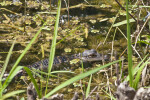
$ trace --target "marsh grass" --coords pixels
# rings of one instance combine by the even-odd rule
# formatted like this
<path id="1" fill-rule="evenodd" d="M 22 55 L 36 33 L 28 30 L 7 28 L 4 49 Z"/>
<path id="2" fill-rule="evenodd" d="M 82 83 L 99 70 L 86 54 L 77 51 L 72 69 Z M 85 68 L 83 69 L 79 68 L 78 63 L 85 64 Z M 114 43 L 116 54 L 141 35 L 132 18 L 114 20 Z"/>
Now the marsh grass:
<path id="1" fill-rule="evenodd" d="M 146 59 L 150 55 L 148 54 L 143 58 L 143 60 L 142 60 L 138 63 L 138 65 L 133 69 L 133 76 L 135 76 L 135 79 L 133 80 L 133 88 L 137 89 L 139 83 L 139 81 L 141 77 L 141 73 L 142 73 L 143 68 L 145 67 L 145 65 L 149 64 L 150 62 L 149 61 L 150 59 L 147 60 Z M 125 78 L 125 81 L 129 81 L 129 75 Z M 146 60 L 146 61 L 145 61 Z"/>
<path id="2" fill-rule="evenodd" d="M 138 89 L 139 79 L 140 81 L 142 71 L 146 65 L 150 63 L 149 61 L 150 59 L 149 59 L 144 62 L 144 61 L 147 57 L 149 54 L 145 56 L 145 58 L 136 66 L 137 67 L 133 69 L 132 58 L 132 45 L 131 42 L 132 44 L 131 39 L 130 22 L 129 15 L 128 4 L 129 4 L 128 0 L 126 0 L 126 13 L 127 27 L 127 45 L 128 59 L 128 73 L 130 86 L 134 88 L 134 89 Z M 135 74 L 135 78 L 134 80 L 134 76 Z"/>
<path id="3" fill-rule="evenodd" d="M 121 63 L 121 61 L 119 65 L 120 65 L 120 73 L 122 74 L 121 77 L 122 79 L 121 80 L 125 81 L 129 81 L 130 86 L 134 88 L 136 90 L 138 89 L 142 73 L 143 70 L 146 65 L 150 63 L 150 59 L 147 59 L 149 55 L 149 54 L 147 55 L 142 59 L 141 55 L 138 52 L 135 48 L 136 47 L 132 46 L 131 35 L 130 27 L 130 23 L 135 22 L 136 17 L 134 20 L 129 18 L 129 13 L 128 6 L 129 2 L 130 1 L 126 0 L 126 20 L 119 22 L 115 24 L 114 23 L 115 22 L 117 18 L 115 19 L 109 31 L 108 32 L 108 33 L 104 42 L 104 44 L 112 27 L 116 27 L 123 35 L 127 40 L 127 47 L 128 63 L 128 74 L 126 78 L 124 80 L 124 72 L 121 71 L 123 71 L 121 66 L 124 66 Z M 132 59 L 132 51 L 135 51 L 141 60 L 136 67 L 133 68 Z M 126 37 L 123 33 L 119 28 L 119 26 L 123 25 L 126 24 L 127 24 L 127 39 Z M 110 95 L 110 94 L 105 91 L 104 91 L 106 94 L 110 96 L 110 98 L 114 99 L 115 100 L 115 98 Z M 148 45 L 150 43 L 144 42 L 140 40 L 141 41 L 136 42 L 139 43 L 143 43 Z M 138 32 L 138 36 L 141 32 L 141 30 L 139 34 Z M 142 28 L 144 27 L 145 23 L 144 24 Z M 138 40 L 138 37 L 135 39 Z M 146 6 L 144 7 L 143 5 L 144 9 Z M 115 15 L 118 16 L 118 14 Z M 149 36 L 148 34 L 147 36 Z"/>
<path id="4" fill-rule="evenodd" d="M 113 22 L 113 27 L 117 27 L 117 28 L 122 34 L 126 39 L 127 41 L 127 47 L 128 63 L 128 74 L 126 78 L 124 80 L 124 76 L 122 72 L 122 80 L 127 81 L 129 81 L 130 86 L 134 88 L 135 89 L 137 89 L 139 83 L 139 79 L 140 81 L 142 71 L 145 66 L 145 65 L 149 63 L 149 59 L 147 60 L 145 62 L 145 59 L 147 59 L 148 55 L 145 56 L 143 60 L 140 55 L 137 51 L 134 46 L 132 46 L 131 36 L 130 25 L 133 21 L 134 23 L 136 18 L 133 20 L 134 19 L 130 19 L 129 14 L 128 6 L 129 2 L 130 1 L 126 0 L 126 20 L 119 22 L 115 24 Z M 141 60 L 135 68 L 133 68 L 132 57 L 132 51 L 135 51 Z M 119 28 L 119 26 L 123 25 L 126 24 L 127 26 L 127 39 L 126 37 L 123 33 Z M 120 74 L 121 72 L 121 71 L 122 67 L 121 69 L 122 64 L 120 64 Z M 139 41 L 138 41 L 139 43 L 141 42 Z M 145 44 L 147 44 L 146 42 Z"/>
<path id="5" fill-rule="evenodd" d="M 133 88 L 137 90 L 138 89 L 138 85 L 140 81 L 142 72 L 145 66 L 149 64 L 150 64 L 149 60 L 150 62 L 150 57 L 147 61 L 140 66 L 137 72 L 137 76 L 136 74 L 135 79 L 133 83 Z"/>

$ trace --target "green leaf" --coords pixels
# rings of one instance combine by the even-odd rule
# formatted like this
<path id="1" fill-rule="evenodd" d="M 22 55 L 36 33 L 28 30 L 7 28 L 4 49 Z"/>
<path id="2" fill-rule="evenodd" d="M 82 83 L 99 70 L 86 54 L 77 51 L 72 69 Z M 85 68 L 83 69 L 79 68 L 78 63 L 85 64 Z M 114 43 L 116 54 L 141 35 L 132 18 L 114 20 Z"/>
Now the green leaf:
<path id="1" fill-rule="evenodd" d="M 50 54 L 48 66 L 48 74 L 50 74 L 53 64 L 53 62 L 55 54 L 56 43 L 57 37 L 58 27 L 60 14 L 61 8 L 61 0 L 59 0 L 58 3 L 58 7 L 57 12 L 55 25 L 54 29 L 54 33 L 51 47 L 50 52 Z M 48 84 L 49 76 L 47 78 L 47 82 L 46 86 L 45 95 L 47 92 L 47 88 Z"/>
<path id="2" fill-rule="evenodd" d="M 0 100 L 6 100 L 6 99 L 15 95 L 18 94 L 25 92 L 25 90 L 16 90 L 18 91 L 13 91 L 2 96 L 4 97 L 0 98 Z"/>
<path id="3" fill-rule="evenodd" d="M 25 70 L 30 77 L 33 84 L 37 93 L 39 98 L 41 98 L 42 97 L 39 90 L 37 83 L 34 78 L 29 68 L 28 67 L 24 67 Z"/>
<path id="4" fill-rule="evenodd" d="M 150 45 L 150 43 L 145 41 L 139 41 L 136 43 L 142 43 Z"/>
<path id="5" fill-rule="evenodd" d="M 1 80 L 4 74 L 8 64 L 10 57 L 12 53 L 12 51 L 14 47 L 16 40 L 17 39 L 15 39 L 9 51 L 4 64 L 2 68 L 3 68 L 1 73 L 0 76 L 0 83 L 1 81 Z"/>
<path id="6" fill-rule="evenodd" d="M 117 27 L 122 25 L 127 24 L 127 20 L 126 20 L 119 22 L 113 25 L 113 27 Z M 132 22 L 136 22 L 135 21 L 134 19 L 129 19 L 130 23 Z"/>
<path id="7" fill-rule="evenodd" d="M 58 3 L 58 7 L 56 19 L 54 30 L 53 40 L 52 43 L 50 51 L 50 55 L 48 67 L 48 71 L 50 74 L 52 67 L 54 58 L 56 45 L 57 36 L 58 28 L 59 20 L 61 5 L 61 0 L 59 0 Z"/>
<path id="8" fill-rule="evenodd" d="M 90 79 L 88 83 L 88 86 L 86 92 L 86 100 L 90 92 L 90 87 L 92 78 L 92 74 L 91 73 Z"/>

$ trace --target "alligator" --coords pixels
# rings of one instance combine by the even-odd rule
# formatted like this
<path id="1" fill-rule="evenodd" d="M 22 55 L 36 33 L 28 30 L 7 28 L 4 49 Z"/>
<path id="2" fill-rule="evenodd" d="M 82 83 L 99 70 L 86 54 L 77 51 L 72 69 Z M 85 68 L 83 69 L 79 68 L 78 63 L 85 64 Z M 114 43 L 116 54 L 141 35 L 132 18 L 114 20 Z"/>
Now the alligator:
<path id="1" fill-rule="evenodd" d="M 95 62 L 105 60 L 105 61 L 109 60 L 109 55 L 103 55 L 99 53 L 94 49 L 90 49 L 92 50 L 85 50 L 84 52 L 68 56 L 57 56 L 54 58 L 52 70 L 56 70 L 61 69 L 60 66 L 61 65 L 65 64 L 69 64 L 70 61 L 74 59 L 78 59 L 84 63 L 89 62 L 87 63 L 91 62 Z M 39 70 L 46 71 L 48 67 L 48 65 L 49 59 L 47 58 L 45 59 L 44 59 L 40 61 L 39 61 L 27 66 L 28 67 L 31 69 L 33 68 Z M 23 69 L 19 71 L 16 75 L 18 78 L 18 76 L 22 76 L 25 72 Z M 8 75 L 5 75 L 6 78 L 9 74 L 6 74 Z M 62 67 L 64 67 L 63 65 Z"/>
<path id="2" fill-rule="evenodd" d="M 85 50 L 84 52 L 76 54 L 69 56 L 58 56 L 54 58 L 53 65 L 53 70 L 59 69 L 59 65 L 67 63 L 68 64 L 71 60 L 76 59 L 78 59 L 84 63 L 87 62 L 95 62 L 104 60 L 108 60 L 109 58 L 109 56 L 107 55 L 102 56 L 102 54 L 100 54 L 94 49 L 90 49 L 92 50 Z M 47 70 L 48 66 L 49 59 L 47 57 L 46 59 L 36 62 L 31 65 L 27 66 L 30 68 L 33 68 L 43 70 Z"/>

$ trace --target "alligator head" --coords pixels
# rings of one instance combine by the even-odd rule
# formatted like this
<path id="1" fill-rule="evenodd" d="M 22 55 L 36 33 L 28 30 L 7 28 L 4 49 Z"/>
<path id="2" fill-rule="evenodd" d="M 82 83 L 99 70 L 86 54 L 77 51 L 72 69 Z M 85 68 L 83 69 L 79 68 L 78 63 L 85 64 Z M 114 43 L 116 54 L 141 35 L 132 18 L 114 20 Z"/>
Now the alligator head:
<path id="1" fill-rule="evenodd" d="M 95 49 L 90 49 L 92 50 L 86 50 L 82 53 L 80 53 L 80 59 L 84 62 L 88 62 L 86 61 L 92 62 L 105 60 L 109 60 L 109 55 L 103 55 L 98 53 Z"/>

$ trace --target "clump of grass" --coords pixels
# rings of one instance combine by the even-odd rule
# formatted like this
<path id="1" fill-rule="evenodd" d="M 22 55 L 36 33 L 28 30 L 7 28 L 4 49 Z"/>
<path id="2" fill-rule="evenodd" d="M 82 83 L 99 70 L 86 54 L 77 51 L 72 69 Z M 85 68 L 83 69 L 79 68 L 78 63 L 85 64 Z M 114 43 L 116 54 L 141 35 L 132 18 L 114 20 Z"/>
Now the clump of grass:
<path id="1" fill-rule="evenodd" d="M 60 12 L 61 4 L 61 0 L 59 0 L 58 5 L 58 7 L 56 19 L 54 32 L 53 39 L 50 51 L 50 54 L 48 68 L 48 74 L 46 73 L 48 77 L 47 78 L 47 83 L 46 85 L 45 96 L 43 97 L 47 98 L 55 93 L 59 90 L 73 83 L 74 82 L 84 78 L 91 75 L 88 86 L 86 92 L 86 98 L 88 97 L 90 90 L 90 86 L 92 78 L 92 74 L 93 74 L 104 68 L 108 67 L 113 64 L 120 62 L 122 60 L 118 60 L 107 64 L 103 66 L 98 66 L 98 67 L 86 72 L 83 71 L 82 74 L 80 74 L 64 82 L 52 90 L 48 93 L 47 94 L 48 82 L 50 81 L 48 81 L 52 73 L 51 70 L 52 70 L 53 62 L 55 54 L 55 51 L 56 45 L 60 42 L 56 43 L 58 26 L 59 22 Z M 30 48 L 37 37 L 40 33 L 42 29 L 46 24 L 46 22 L 45 21 L 43 25 L 40 29 L 36 34 L 34 37 L 24 50 L 22 54 L 19 57 L 12 68 L 9 75 L 4 82 L 3 84 L 2 82 L 2 78 L 6 69 L 11 54 L 14 46 L 15 44 L 15 40 L 11 47 L 5 62 L 3 68 L 2 72 L 0 76 L 0 99 L 4 100 L 5 99 L 16 94 L 20 93 L 25 92 L 24 90 L 14 91 L 10 93 L 3 95 L 3 92 L 7 87 L 12 80 L 14 76 L 15 76 L 17 72 L 23 68 L 27 73 L 30 77 L 32 82 L 33 83 L 39 98 L 42 98 L 42 94 L 37 84 L 37 83 L 33 77 L 31 70 L 28 67 L 18 66 L 18 64 L 22 58 Z M 147 62 L 143 63 L 146 58 L 148 55 L 140 62 L 134 70 L 133 71 L 132 64 L 132 54 L 131 39 L 130 24 L 128 10 L 128 0 L 126 0 L 126 11 L 127 29 L 127 33 L 128 51 L 128 70 L 129 74 L 126 80 L 130 82 L 130 86 L 135 88 L 136 89 L 137 89 L 140 78 L 141 73 L 145 65 L 148 64 L 150 59 L 149 59 L 145 61 Z M 134 79 L 133 76 L 137 73 L 137 74 L 134 81 Z M 83 65 L 82 66 L 82 70 L 84 70 Z M 141 64 L 141 68 L 140 66 Z"/>
<path id="2" fill-rule="evenodd" d="M 150 60 L 150 58 L 148 60 L 145 61 L 145 59 L 149 56 L 149 54 L 144 57 L 144 59 L 142 61 L 138 63 L 138 65 L 133 69 L 133 76 L 136 75 L 134 80 L 133 80 L 133 88 L 136 89 L 138 88 L 139 81 L 141 77 L 141 73 L 142 73 L 142 71 L 145 66 L 146 65 L 150 63 L 149 60 Z M 129 81 L 129 75 L 126 77 L 125 81 Z M 144 61 L 145 61 L 145 62 Z M 143 63 L 143 64 L 142 64 Z"/>
<path id="3" fill-rule="evenodd" d="M 130 26 L 129 15 L 128 4 L 129 4 L 128 0 L 126 0 L 126 13 L 127 27 L 127 47 L 128 51 L 127 49 L 128 53 L 128 72 L 129 76 L 128 74 L 129 78 L 129 82 L 130 86 L 134 88 L 135 89 L 139 88 L 138 87 L 139 82 L 142 71 L 144 69 L 145 65 L 147 65 L 148 64 L 150 59 L 149 59 L 144 63 L 145 58 L 149 55 L 145 56 L 145 57 L 137 66 L 137 67 L 133 69 L 132 58 L 132 51 L 131 36 Z M 134 80 L 134 76 L 137 72 L 137 76 L 136 74 L 135 78 Z"/>
<path id="4" fill-rule="evenodd" d="M 129 18 L 129 13 L 128 6 L 129 2 L 130 1 L 126 0 L 126 20 L 119 22 L 113 25 L 113 27 L 116 27 L 123 35 L 127 40 L 127 47 L 128 63 L 128 75 L 126 79 L 122 79 L 125 81 L 129 81 L 130 86 L 136 89 L 137 89 L 139 82 L 142 71 L 144 67 L 144 65 L 148 64 L 148 61 L 150 60 L 146 60 L 145 62 L 145 60 L 148 56 L 147 54 L 144 58 L 143 60 L 142 58 L 139 53 L 138 53 L 135 49 L 136 48 L 132 46 L 131 36 L 130 25 L 131 22 L 135 22 L 136 20 L 136 18 L 130 19 Z M 139 62 L 139 63 L 133 70 L 132 55 L 132 50 L 133 51 L 134 49 L 141 60 L 141 62 Z M 118 27 L 119 26 L 124 25 L 122 24 L 127 24 L 127 39 L 126 37 L 123 33 Z M 140 40 L 139 43 L 141 42 Z M 133 48 L 133 50 L 131 49 Z"/>

